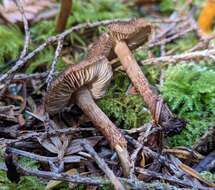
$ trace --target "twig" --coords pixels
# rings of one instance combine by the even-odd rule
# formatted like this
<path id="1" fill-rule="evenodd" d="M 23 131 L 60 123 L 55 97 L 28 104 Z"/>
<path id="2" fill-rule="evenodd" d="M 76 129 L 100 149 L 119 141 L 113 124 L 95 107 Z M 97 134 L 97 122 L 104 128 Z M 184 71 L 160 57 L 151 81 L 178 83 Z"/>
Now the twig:
<path id="1" fill-rule="evenodd" d="M 137 159 L 138 154 L 141 150 L 142 149 L 142 145 L 139 145 L 133 152 L 131 155 L 131 166 L 130 177 L 133 178 L 135 177 L 135 173 L 134 175 L 135 171 L 135 163 Z"/>
<path id="2" fill-rule="evenodd" d="M 14 79 L 17 80 L 26 80 L 33 79 L 37 80 L 46 78 L 48 76 L 49 72 L 43 72 L 41 73 L 31 73 L 33 74 L 19 73 L 14 75 Z M 54 72 L 53 75 L 56 76 L 60 73 L 58 72 Z M 2 76 L 1 74 L 0 77 Z"/>
<path id="3" fill-rule="evenodd" d="M 160 17 L 153 19 L 148 20 L 153 23 L 160 23 L 158 24 L 163 23 L 161 24 L 165 23 L 169 24 L 182 22 L 185 21 L 186 21 L 187 17 L 186 16 L 182 17 L 174 19 L 168 18 L 164 19 L 160 19 Z"/>
<path id="4" fill-rule="evenodd" d="M 215 167 L 214 166 L 215 162 L 215 151 L 212 152 L 203 159 L 196 165 L 195 165 L 193 169 L 194 169 L 198 172 L 206 171 L 210 171 L 209 168 L 212 169 L 211 166 Z"/>
<path id="5" fill-rule="evenodd" d="M 30 40 L 30 32 L 28 22 L 26 17 L 25 14 L 23 7 L 21 4 L 20 0 L 14 0 L 16 5 L 17 5 L 18 8 L 20 13 L 21 13 L 23 22 L 24 23 L 25 37 L 25 41 L 24 46 L 19 59 L 21 59 L 27 54 L 29 46 Z"/>
<path id="6" fill-rule="evenodd" d="M 2 121 L 5 120 L 11 122 L 17 123 L 18 121 L 16 117 L 11 115 L 6 114 L 2 114 L 1 112 L 0 117 L 1 122 Z"/>
<path id="7" fill-rule="evenodd" d="M 198 139 L 194 144 L 192 147 L 192 149 L 200 152 L 204 152 L 206 151 L 207 151 L 207 153 L 209 148 L 209 152 L 211 148 L 209 147 L 214 147 L 215 143 L 215 126 L 214 126 L 212 127 L 211 127 L 199 138 Z M 205 148 L 206 147 L 208 148 Z"/>
<path id="8" fill-rule="evenodd" d="M 58 157 L 50 157 L 42 156 L 32 153 L 21 150 L 15 148 L 7 147 L 7 151 L 8 150 L 13 153 L 17 155 L 22 156 L 35 160 L 46 163 L 52 162 L 56 162 L 59 161 Z M 67 156 L 63 158 L 63 161 L 66 163 L 77 163 L 84 159 L 83 157 L 79 156 Z"/>
<path id="9" fill-rule="evenodd" d="M 126 135 L 125 134 L 126 139 L 137 148 L 140 146 L 142 146 L 142 150 L 143 150 L 145 155 L 149 155 L 151 157 L 155 160 L 156 160 L 160 163 L 164 165 L 168 168 L 172 170 L 174 172 L 179 170 L 172 162 L 172 161 L 162 155 L 159 154 L 147 147 L 143 145 L 135 139 L 130 136 Z"/>
<path id="10" fill-rule="evenodd" d="M 55 69 L 57 62 L 59 56 L 62 48 L 63 46 L 63 38 L 61 39 L 59 39 L 58 42 L 54 57 L 51 65 L 51 68 L 46 81 L 47 83 L 47 88 L 49 88 L 51 84 L 55 70 Z"/>
<path id="11" fill-rule="evenodd" d="M 214 59 L 214 58 L 210 56 L 215 56 L 215 48 L 213 49 L 206 49 L 201 51 L 197 51 L 188 53 L 184 53 L 177 55 L 165 56 L 157 58 L 152 58 L 142 61 L 141 60 L 141 64 L 145 65 L 154 64 L 158 64 L 162 62 L 172 63 L 176 63 L 180 61 L 182 61 L 194 59 L 200 58 L 202 57 Z"/>
<path id="12" fill-rule="evenodd" d="M 14 160 L 14 163 L 19 170 L 25 175 L 31 175 L 44 178 L 51 180 L 67 181 L 70 182 L 80 184 L 99 185 L 107 185 L 111 184 L 111 181 L 105 178 L 93 177 L 88 177 L 82 176 L 78 174 L 74 175 L 71 175 L 63 173 L 56 173 L 52 172 L 42 171 L 35 169 L 28 169 L 19 164 L 18 162 Z M 173 190 L 177 189 L 174 186 L 157 182 L 151 183 L 145 183 L 141 181 L 137 180 L 132 180 L 124 178 L 119 178 L 122 183 L 126 183 L 130 188 L 135 190 L 146 189 L 155 189 L 163 190 L 167 189 L 169 190 Z M 187 190 L 189 189 L 181 188 L 177 188 L 179 190 Z"/>
<path id="13" fill-rule="evenodd" d="M 153 47 L 162 45 L 170 42 L 173 41 L 173 40 L 183 36 L 189 32 L 193 31 L 194 29 L 190 27 L 191 28 L 189 28 L 185 30 L 180 31 L 182 32 L 177 33 L 174 35 L 168 38 L 166 38 L 162 40 L 161 39 L 159 40 L 148 42 L 148 47 L 151 48 Z"/>
<path id="14" fill-rule="evenodd" d="M 186 51 L 188 52 L 192 52 L 198 50 L 200 50 L 204 48 L 208 48 L 210 41 L 214 39 L 215 37 L 215 33 L 210 36 L 206 38 L 200 39 L 199 43 L 192 48 Z"/>
<path id="15" fill-rule="evenodd" d="M 192 188 L 194 183 L 192 183 L 186 180 L 181 180 L 173 176 L 169 176 L 164 174 L 159 173 L 145 169 L 139 168 L 138 167 L 134 169 L 136 170 L 136 171 L 146 176 L 152 177 L 167 181 L 172 183 L 177 184 L 183 187 Z M 204 187 L 198 187 L 200 186 L 196 187 L 194 185 L 194 188 L 198 188 L 200 190 L 210 190 L 211 188 L 211 190 L 214 188 Z"/>
<path id="16" fill-rule="evenodd" d="M 125 189 L 121 183 L 117 178 L 113 172 L 108 166 L 103 159 L 99 157 L 99 156 L 95 151 L 91 145 L 86 141 L 88 140 L 84 140 L 81 144 L 86 151 L 92 156 L 98 165 L 99 167 L 106 175 L 110 180 L 114 186 L 116 190 L 125 190 Z"/>
<path id="17" fill-rule="evenodd" d="M 57 136 L 63 134 L 68 135 L 72 134 L 76 132 L 87 131 L 93 131 L 96 129 L 94 128 L 67 128 L 65 129 L 58 129 L 53 131 L 37 132 L 30 132 L 26 134 L 18 136 L 18 137 L 15 138 L 17 139 L 9 139 L 5 141 L 7 142 L 0 143 L 1 144 L 5 143 L 8 144 L 14 143 L 26 140 L 27 139 L 40 137 L 41 138 L 45 138 L 53 136 Z"/>

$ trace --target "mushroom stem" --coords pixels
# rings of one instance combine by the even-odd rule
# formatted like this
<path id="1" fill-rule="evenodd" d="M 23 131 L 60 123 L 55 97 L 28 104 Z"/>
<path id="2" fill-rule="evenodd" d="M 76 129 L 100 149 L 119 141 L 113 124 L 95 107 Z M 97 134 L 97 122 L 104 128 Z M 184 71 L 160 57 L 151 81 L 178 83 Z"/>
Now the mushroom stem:
<path id="1" fill-rule="evenodd" d="M 147 79 L 144 75 L 142 71 L 136 61 L 127 45 L 124 41 L 117 41 L 116 45 L 115 46 L 115 52 L 119 58 L 125 70 L 132 82 L 135 87 L 139 92 L 143 98 L 146 104 L 149 108 L 152 114 L 153 113 L 154 113 L 156 105 L 157 99 L 158 101 L 158 97 L 151 89 L 149 83 Z"/>
<path id="2" fill-rule="evenodd" d="M 140 68 L 132 54 L 125 41 L 116 41 L 115 47 L 114 50 L 117 55 L 119 58 L 125 70 L 132 82 L 135 87 L 143 98 L 153 117 L 154 123 L 159 124 L 164 127 L 175 129 L 172 128 L 176 127 L 180 128 L 185 126 L 186 125 L 184 121 L 182 119 L 178 118 L 174 118 L 171 112 L 166 104 L 164 104 L 162 99 L 160 96 L 153 92 L 147 79 Z"/>
<path id="3" fill-rule="evenodd" d="M 127 151 L 127 143 L 123 135 L 112 122 L 106 115 L 96 104 L 91 95 L 90 91 L 84 88 L 83 88 L 76 93 L 76 102 L 77 104 L 89 118 L 93 123 L 98 130 L 103 134 L 110 144 L 112 148 L 114 148 L 118 155 L 120 160 L 123 171 L 124 176 L 128 176 L 130 171 L 130 162 L 129 155 Z"/>

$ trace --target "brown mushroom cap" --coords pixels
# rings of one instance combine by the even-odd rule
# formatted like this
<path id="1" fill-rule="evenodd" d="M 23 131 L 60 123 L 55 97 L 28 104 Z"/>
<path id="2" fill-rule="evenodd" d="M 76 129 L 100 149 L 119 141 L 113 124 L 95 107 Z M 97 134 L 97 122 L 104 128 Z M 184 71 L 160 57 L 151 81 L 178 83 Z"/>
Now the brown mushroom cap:
<path id="1" fill-rule="evenodd" d="M 146 42 L 152 29 L 152 25 L 141 18 L 139 19 L 135 19 L 131 21 L 120 21 L 120 22 L 108 25 L 110 35 L 107 33 L 103 33 L 89 48 L 87 56 L 87 59 L 91 59 L 98 56 L 103 56 L 107 57 L 109 61 L 117 57 L 115 53 L 114 52 L 113 48 L 115 45 L 115 40 L 125 40 L 129 48 L 132 50 L 138 47 Z"/>
<path id="2" fill-rule="evenodd" d="M 136 19 L 131 21 L 127 21 L 108 25 L 109 32 L 114 41 L 117 40 L 117 41 L 121 41 L 121 40 L 125 41 L 128 46 L 130 49 L 134 49 L 139 46 L 145 43 L 148 39 L 148 38 L 152 31 L 152 25 L 143 19 L 141 17 L 140 19 Z"/>
<path id="3" fill-rule="evenodd" d="M 45 101 L 45 109 L 51 116 L 61 111 L 70 103 L 71 103 L 72 97 L 80 88 L 85 87 L 90 91 L 94 99 L 101 98 L 105 94 L 107 86 L 110 82 L 112 75 L 112 69 L 108 61 L 105 57 L 100 57 L 100 58 L 88 60 L 85 60 L 78 64 L 70 67 L 66 70 L 54 81 L 48 91 Z"/>
<path id="4" fill-rule="evenodd" d="M 95 57 L 102 56 L 100 55 L 107 57 L 108 59 L 110 52 L 111 48 L 112 50 L 113 44 L 112 39 L 110 37 L 108 33 L 104 33 L 102 34 L 101 35 L 97 40 L 93 43 L 90 46 L 88 50 L 87 58 L 90 59 L 94 57 Z"/>

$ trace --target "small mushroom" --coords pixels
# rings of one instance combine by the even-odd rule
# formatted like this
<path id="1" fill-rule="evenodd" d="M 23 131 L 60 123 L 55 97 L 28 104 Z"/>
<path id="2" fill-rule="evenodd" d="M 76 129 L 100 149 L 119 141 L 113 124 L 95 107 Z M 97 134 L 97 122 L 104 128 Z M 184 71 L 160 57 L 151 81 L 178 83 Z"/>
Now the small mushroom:
<path id="1" fill-rule="evenodd" d="M 114 51 L 120 60 L 121 63 L 132 82 L 135 87 L 143 98 L 150 111 L 152 114 L 155 123 L 167 127 L 177 126 L 182 128 L 186 125 L 184 121 L 178 118 L 174 118 L 172 114 L 160 96 L 153 92 L 147 79 L 140 68 L 131 52 L 129 48 L 133 49 L 133 48 L 137 47 L 147 41 L 150 34 L 152 30 L 151 24 L 147 22 L 142 19 L 139 19 L 128 22 L 111 24 L 108 26 L 109 32 L 111 36 L 114 43 Z"/>
<path id="2" fill-rule="evenodd" d="M 124 175 L 128 176 L 130 169 L 130 165 L 129 156 L 127 150 L 127 143 L 123 135 L 106 115 L 102 111 L 96 104 L 94 100 L 102 97 L 105 93 L 106 89 L 110 82 L 112 75 L 112 69 L 110 65 L 108 60 L 104 57 L 100 57 L 96 59 L 87 59 L 76 65 L 71 66 L 56 79 L 52 84 L 48 91 L 45 101 L 45 108 L 47 112 L 51 115 L 58 113 L 64 109 L 67 106 L 72 103 L 76 103 L 91 120 L 100 132 L 103 134 L 110 144 L 112 148 L 114 148 L 118 155 L 122 166 Z"/>
<path id="3" fill-rule="evenodd" d="M 125 40 L 130 50 L 134 50 L 147 41 L 149 34 L 151 31 L 151 24 L 147 23 L 142 19 L 139 19 L 128 22 L 129 21 L 120 21 L 115 24 L 109 26 L 114 26 L 115 30 L 121 30 L 121 31 L 125 29 L 124 34 L 125 35 L 129 35 L 127 30 L 129 29 L 133 34 L 126 39 Z M 87 58 L 90 58 L 100 56 L 105 56 L 110 62 L 113 59 L 117 58 L 117 56 L 114 52 L 113 47 L 115 43 L 115 40 L 108 34 L 110 33 L 103 33 L 91 46 L 89 49 L 88 53 Z M 140 35 L 136 29 L 136 25 L 143 25 L 145 26 L 144 30 L 146 31 Z M 133 33 L 135 31 L 138 33 Z M 128 26 L 131 25 L 131 27 Z"/>

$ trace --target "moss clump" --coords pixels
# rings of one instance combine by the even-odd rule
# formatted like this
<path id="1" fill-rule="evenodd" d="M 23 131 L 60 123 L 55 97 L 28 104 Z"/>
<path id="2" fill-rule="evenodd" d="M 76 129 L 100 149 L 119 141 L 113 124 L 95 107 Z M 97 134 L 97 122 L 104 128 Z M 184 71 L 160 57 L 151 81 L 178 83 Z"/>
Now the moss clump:
<path id="1" fill-rule="evenodd" d="M 192 145 L 195 140 L 203 134 L 206 129 L 212 125 L 215 118 L 215 108 L 214 104 L 215 100 L 215 72 L 207 67 L 202 65 L 190 64 L 187 63 L 174 66 L 170 66 L 165 73 L 166 79 L 163 85 L 160 89 L 165 99 L 172 110 L 181 117 L 185 118 L 188 122 L 188 125 L 181 134 L 171 138 L 170 143 L 175 146 L 178 145 L 185 145 L 187 146 Z"/>
<path id="2" fill-rule="evenodd" d="M 0 45 L 1 43 L 0 50 L 0 71 L 4 73 L 4 69 L 9 65 L 5 64 L 10 61 L 15 60 L 19 55 L 21 50 L 22 50 L 24 38 L 23 35 L 19 29 L 20 28 L 18 28 L 14 26 L 8 26 L 0 25 Z"/>
<path id="3" fill-rule="evenodd" d="M 215 174 L 212 173 L 208 171 L 203 171 L 202 173 L 201 171 L 201 176 L 210 181 L 214 183 L 215 181 Z"/>
<path id="4" fill-rule="evenodd" d="M 132 96 L 126 95 L 126 91 L 130 83 L 127 77 L 124 73 L 118 72 L 114 77 L 112 84 L 111 84 L 106 96 L 105 97 L 98 101 L 99 105 L 102 109 L 117 125 L 127 129 L 142 126 L 145 122 L 149 121 L 150 116 L 149 115 L 145 108 L 144 103 L 141 97 L 139 96 Z"/>
<path id="5" fill-rule="evenodd" d="M 69 24 L 67 25 L 71 26 L 73 22 L 74 23 L 80 23 L 88 21 L 88 22 L 93 21 L 95 21 L 107 19 L 122 18 L 126 18 L 130 17 L 135 14 L 129 9 L 129 8 L 127 3 L 123 3 L 119 1 L 109 0 L 90 0 L 84 1 L 74 0 L 73 3 L 73 8 L 72 12 L 73 14 L 74 15 L 69 18 Z"/>

